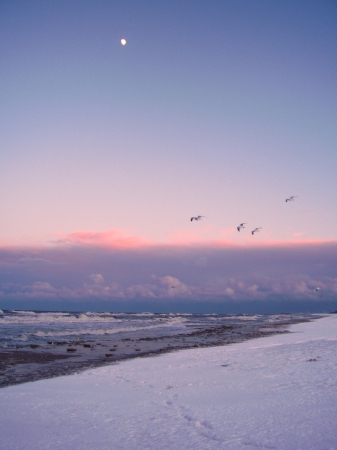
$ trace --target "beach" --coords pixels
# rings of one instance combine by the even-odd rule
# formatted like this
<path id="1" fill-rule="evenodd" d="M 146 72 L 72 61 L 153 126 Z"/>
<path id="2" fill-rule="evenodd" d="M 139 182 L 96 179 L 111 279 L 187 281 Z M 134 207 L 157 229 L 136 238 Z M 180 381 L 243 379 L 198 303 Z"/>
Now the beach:
<path id="1" fill-rule="evenodd" d="M 324 450 L 337 449 L 336 425 L 337 421 L 337 351 L 337 315 L 329 315 L 313 321 L 291 325 L 290 332 L 268 336 L 222 346 L 188 349 L 152 357 L 132 359 L 71 375 L 6 387 L 0 390 L 0 448 L 8 450 L 85 449 L 245 449 Z"/>

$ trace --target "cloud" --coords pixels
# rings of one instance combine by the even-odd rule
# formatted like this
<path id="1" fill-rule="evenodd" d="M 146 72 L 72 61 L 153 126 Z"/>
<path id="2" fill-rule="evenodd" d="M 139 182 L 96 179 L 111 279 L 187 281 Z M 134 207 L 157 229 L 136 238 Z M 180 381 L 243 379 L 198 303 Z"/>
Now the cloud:
<path id="1" fill-rule="evenodd" d="M 182 282 L 177 278 L 172 276 L 167 275 L 163 277 L 159 278 L 161 285 L 165 286 L 166 290 L 165 294 L 169 297 L 183 296 L 184 298 L 189 297 L 190 297 L 193 292 L 193 289 Z"/>
<path id="2" fill-rule="evenodd" d="M 92 274 L 88 277 L 90 278 L 95 282 L 93 283 L 100 284 L 104 282 L 104 279 L 102 275 L 100 274 Z"/>
<path id="3" fill-rule="evenodd" d="M 337 291 L 337 279 L 331 279 L 327 277 L 318 281 L 305 275 L 279 280 L 269 278 L 253 283 L 233 279 L 220 282 L 189 285 L 172 276 L 168 275 L 157 279 L 155 283 L 144 283 L 132 284 L 124 286 L 119 283 L 111 283 L 110 285 L 92 284 L 85 283 L 81 286 L 70 288 L 65 286 L 58 288 L 45 281 L 39 281 L 23 286 L 17 284 L 3 285 L 0 295 L 7 298 L 38 298 L 81 299 L 88 299 L 93 298 L 105 300 L 120 299 L 180 299 L 195 301 L 208 300 L 217 301 L 229 299 L 236 300 L 265 300 L 274 295 L 282 295 L 290 299 L 297 299 L 319 300 L 322 294 L 335 299 Z M 320 293 L 315 292 L 318 285 L 321 289 Z"/>
<path id="4" fill-rule="evenodd" d="M 119 248 L 123 249 L 130 248 L 137 248 L 151 245 L 151 242 L 140 236 L 131 235 L 128 230 L 116 229 L 110 229 L 103 232 L 83 231 L 78 231 L 64 236 L 60 236 L 58 243 L 63 243 L 92 246 L 96 247 Z"/>
<path id="5" fill-rule="evenodd" d="M 24 258 L 19 258 L 17 262 L 23 264 L 52 264 L 52 262 L 48 260 L 42 258 L 26 257 L 22 257 Z"/>
<path id="6" fill-rule="evenodd" d="M 103 233 L 82 232 L 74 233 L 52 245 L 36 247 L 0 248 L 0 295 L 2 299 L 27 298 L 64 299 L 68 301 L 79 299 L 125 300 L 130 299 L 161 301 L 165 299 L 196 301 L 258 301 L 281 296 L 290 300 L 305 299 L 336 299 L 337 287 L 337 242 L 277 243 L 243 246 L 228 245 L 216 243 L 164 245 L 146 244 L 144 239 L 127 235 L 125 231 L 109 230 Z M 322 288 L 319 292 L 314 291 L 316 287 Z"/>
<path id="7" fill-rule="evenodd" d="M 78 231 L 64 235 L 59 234 L 57 240 L 51 241 L 51 245 L 68 245 L 80 247 L 87 247 L 126 250 L 148 249 L 152 247 L 159 248 L 173 247 L 196 248 L 200 247 L 211 248 L 257 248 L 280 247 L 286 248 L 296 246 L 310 245 L 312 244 L 323 245 L 327 243 L 326 241 L 305 239 L 307 240 L 294 239 L 293 241 L 277 241 L 266 238 L 262 241 L 257 240 L 253 240 L 249 237 L 245 237 L 241 236 L 240 241 L 234 240 L 228 238 L 234 233 L 237 238 L 236 228 L 219 229 L 211 225 L 206 225 L 200 228 L 194 229 L 187 228 L 176 230 L 169 234 L 167 241 L 160 243 L 133 234 L 132 230 L 122 229 L 111 229 L 100 232 L 92 231 Z M 292 236 L 296 238 L 306 234 L 306 232 L 296 233 Z M 217 240 L 210 237 L 218 234 Z"/>
<path id="8" fill-rule="evenodd" d="M 135 285 L 132 285 L 123 290 L 123 289 L 119 292 L 122 293 L 122 298 L 135 299 L 133 298 L 152 299 L 156 299 L 160 298 L 159 292 L 158 291 L 157 286 L 149 284 L 139 284 Z"/>
<path id="9" fill-rule="evenodd" d="M 47 293 L 45 292 L 53 293 L 55 292 L 55 288 L 51 286 L 48 282 L 34 282 L 31 288 L 33 292 L 42 292 Z"/>

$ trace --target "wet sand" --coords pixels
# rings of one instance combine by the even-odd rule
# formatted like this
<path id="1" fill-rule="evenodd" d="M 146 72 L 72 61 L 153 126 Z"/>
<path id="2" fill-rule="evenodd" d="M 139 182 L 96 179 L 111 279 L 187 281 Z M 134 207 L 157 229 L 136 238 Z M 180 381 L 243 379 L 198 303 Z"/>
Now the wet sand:
<path id="1" fill-rule="evenodd" d="M 0 349 L 0 388 L 21 383 L 76 373 L 87 369 L 115 363 L 122 360 L 138 357 L 148 357 L 183 349 L 218 346 L 241 342 L 250 339 L 289 332 L 287 328 L 292 324 L 309 321 L 308 319 L 289 317 L 275 324 L 247 322 L 240 324 L 225 325 L 210 327 L 193 328 L 188 332 L 171 335 L 156 336 L 149 333 L 141 335 L 132 333 L 126 338 L 122 338 L 116 334 L 102 337 L 98 339 L 63 341 L 54 340 L 42 345 L 24 345 L 9 349 L 4 348 Z"/>

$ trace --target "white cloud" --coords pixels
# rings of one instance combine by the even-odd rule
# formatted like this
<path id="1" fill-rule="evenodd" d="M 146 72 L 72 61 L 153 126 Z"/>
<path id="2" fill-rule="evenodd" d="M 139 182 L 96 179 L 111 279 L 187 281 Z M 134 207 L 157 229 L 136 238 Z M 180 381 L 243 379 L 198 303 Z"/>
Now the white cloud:
<path id="1" fill-rule="evenodd" d="M 166 292 L 164 292 L 165 295 L 171 297 L 182 296 L 184 297 L 189 296 L 193 293 L 192 292 L 191 288 L 186 285 L 186 284 L 182 282 L 177 278 L 170 276 L 166 276 L 159 278 L 160 283 L 164 286 L 166 287 Z"/>
<path id="2" fill-rule="evenodd" d="M 56 289 L 47 282 L 40 282 L 40 281 L 32 284 L 31 288 L 33 292 L 56 293 Z"/>
<path id="3" fill-rule="evenodd" d="M 99 284 L 103 283 L 104 281 L 104 279 L 102 275 L 100 274 L 92 274 L 88 277 L 94 281 L 94 283 Z"/>
<path id="4" fill-rule="evenodd" d="M 132 285 L 125 289 L 125 297 L 128 298 L 135 298 L 139 297 L 146 298 L 151 298 L 151 299 L 160 297 L 159 296 L 156 287 L 157 286 L 152 285 L 144 284 L 146 285 L 139 284 L 137 285 Z"/>

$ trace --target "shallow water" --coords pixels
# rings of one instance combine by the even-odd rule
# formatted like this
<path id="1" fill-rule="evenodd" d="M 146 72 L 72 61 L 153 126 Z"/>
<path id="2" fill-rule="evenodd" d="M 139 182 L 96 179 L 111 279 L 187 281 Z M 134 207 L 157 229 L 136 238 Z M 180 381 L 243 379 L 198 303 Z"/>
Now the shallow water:
<path id="1" fill-rule="evenodd" d="M 29 311 L 1 311 L 0 316 L 0 387 L 40 379 L 63 375 L 88 368 L 109 364 L 125 359 L 140 356 L 148 356 L 170 351 L 189 348 L 224 345 L 272 334 L 286 332 L 286 327 L 293 323 L 309 320 L 316 316 L 308 314 L 252 315 L 189 314 L 123 313 L 100 312 L 51 312 Z"/>

